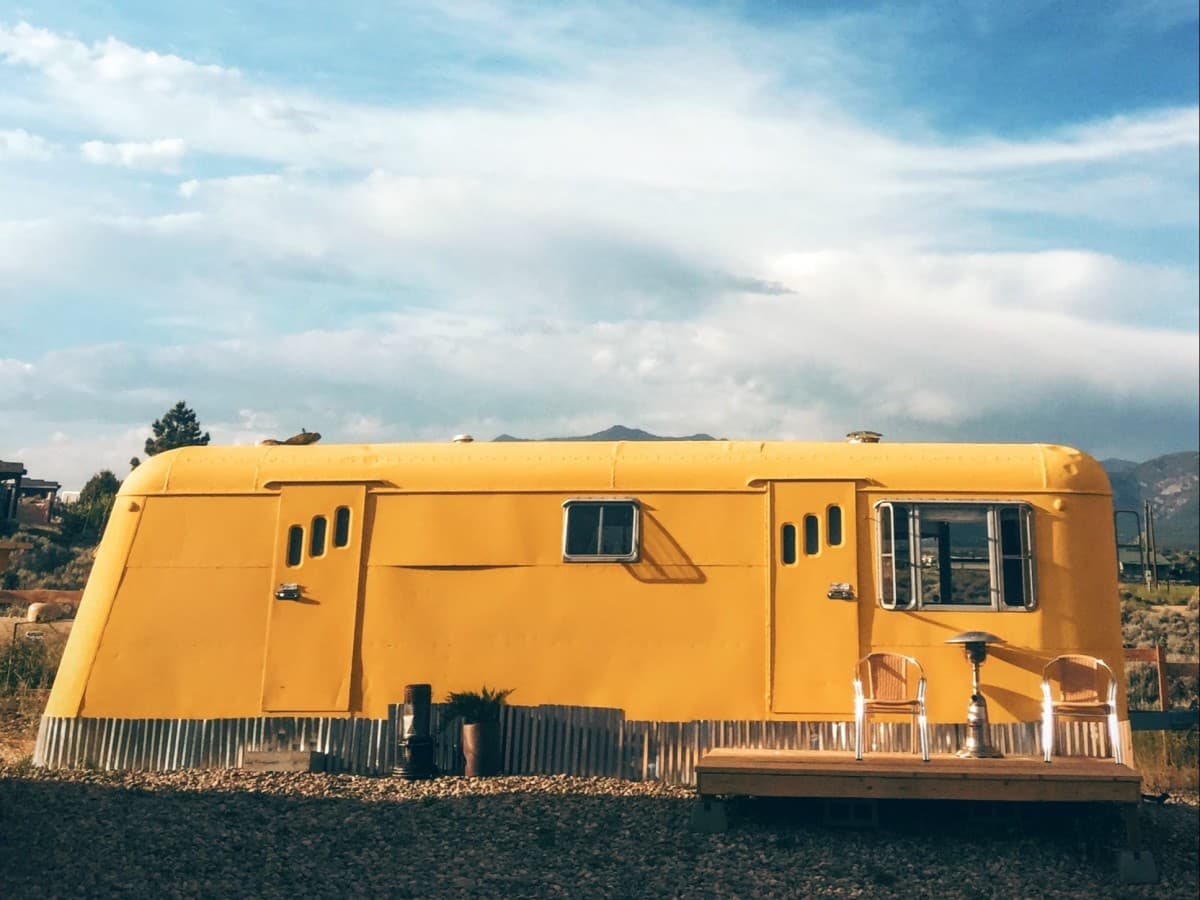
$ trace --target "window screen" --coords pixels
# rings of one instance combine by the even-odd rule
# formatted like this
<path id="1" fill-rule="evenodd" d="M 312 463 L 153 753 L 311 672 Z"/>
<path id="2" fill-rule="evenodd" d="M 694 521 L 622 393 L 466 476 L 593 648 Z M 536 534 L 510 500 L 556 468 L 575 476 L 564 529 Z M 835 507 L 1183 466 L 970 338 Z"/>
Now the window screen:
<path id="1" fill-rule="evenodd" d="M 992 591 L 988 528 L 989 510 L 984 507 L 960 505 L 919 505 L 914 511 L 920 535 L 919 580 L 921 605 L 926 607 L 943 606 L 971 606 L 986 607 L 992 605 Z"/>
<path id="2" fill-rule="evenodd" d="M 1032 609 L 1035 605 L 1033 568 L 1032 511 L 1026 504 L 884 502 L 877 505 L 878 585 L 881 606 L 896 609 Z"/>
<path id="3" fill-rule="evenodd" d="M 1018 508 L 1006 508 L 999 511 L 1000 552 L 1001 560 L 1001 604 L 1007 608 L 1024 608 L 1032 605 L 1033 592 L 1032 571 L 1032 542 L 1028 533 L 1030 517 L 1026 511 Z"/>
<path id="4" fill-rule="evenodd" d="M 638 545 L 639 508 L 635 500 L 599 501 L 572 500 L 564 504 L 564 559 L 576 561 L 632 561 L 638 558 Z"/>

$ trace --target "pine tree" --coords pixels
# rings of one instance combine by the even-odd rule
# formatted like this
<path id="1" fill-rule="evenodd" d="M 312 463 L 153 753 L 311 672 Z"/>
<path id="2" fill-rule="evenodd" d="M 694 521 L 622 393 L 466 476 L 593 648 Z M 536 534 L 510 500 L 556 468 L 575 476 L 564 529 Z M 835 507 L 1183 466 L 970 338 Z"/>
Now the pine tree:
<path id="1" fill-rule="evenodd" d="M 209 433 L 201 431 L 195 412 L 186 405 L 185 401 L 180 401 L 161 418 L 152 424 L 154 437 L 146 440 L 144 448 L 146 455 L 151 456 L 169 450 L 187 446 L 205 446 L 211 441 Z"/>
<path id="2" fill-rule="evenodd" d="M 121 484 L 111 470 L 102 470 L 91 477 L 82 489 L 76 502 L 70 505 L 64 505 L 60 510 L 64 535 L 73 540 L 86 540 L 98 537 L 103 532 Z"/>
<path id="3" fill-rule="evenodd" d="M 111 503 L 111 499 L 115 496 L 120 487 L 120 483 L 113 472 L 109 470 L 102 470 L 91 477 L 81 490 L 77 502 L 81 504 L 90 504 L 103 501 Z"/>

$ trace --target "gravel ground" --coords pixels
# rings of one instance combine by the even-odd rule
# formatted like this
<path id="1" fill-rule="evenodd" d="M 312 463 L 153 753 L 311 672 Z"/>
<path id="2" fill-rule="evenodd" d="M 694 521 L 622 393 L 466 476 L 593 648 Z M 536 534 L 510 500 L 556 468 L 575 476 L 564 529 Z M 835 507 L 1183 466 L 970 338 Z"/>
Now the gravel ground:
<path id="1" fill-rule="evenodd" d="M 879 827 L 853 829 L 826 824 L 819 804 L 745 799 L 730 803 L 728 831 L 704 835 L 687 829 L 693 794 L 689 788 L 565 777 L 442 778 L 414 784 L 391 778 L 198 770 L 167 774 L 60 772 L 0 765 L 0 895 L 7 897 L 96 896 L 233 897 L 361 896 L 478 897 L 786 897 L 815 895 L 945 897 L 1198 897 L 1198 812 L 1195 797 L 1144 807 L 1145 835 L 1164 876 L 1158 886 L 1117 885 L 1114 860 L 1122 839 L 1119 818 L 1111 808 L 973 806 L 964 804 L 881 804 Z"/>

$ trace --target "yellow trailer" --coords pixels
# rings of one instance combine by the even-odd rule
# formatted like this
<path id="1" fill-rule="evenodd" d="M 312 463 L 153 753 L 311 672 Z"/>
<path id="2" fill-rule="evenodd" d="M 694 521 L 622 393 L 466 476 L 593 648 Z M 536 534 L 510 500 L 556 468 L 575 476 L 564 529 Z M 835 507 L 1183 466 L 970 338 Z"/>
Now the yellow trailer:
<path id="1" fill-rule="evenodd" d="M 627 718 L 665 723 L 696 720 L 844 722 L 853 717 L 853 663 L 875 649 L 919 658 L 927 675 L 930 722 L 960 725 L 971 690 L 971 669 L 949 637 L 971 629 L 999 635 L 981 672 L 993 723 L 1036 723 L 1042 667 L 1058 653 L 1086 653 L 1106 660 L 1124 685 L 1110 483 L 1097 461 L 1062 445 L 716 442 L 544 442 L 183 448 L 148 459 L 126 479 L 116 500 L 46 712 L 38 754 L 50 764 L 55 730 L 80 721 L 268 720 L 274 717 L 384 720 L 409 683 L 431 682 L 437 694 L 487 685 L 513 689 L 515 702 L 621 709 Z"/>

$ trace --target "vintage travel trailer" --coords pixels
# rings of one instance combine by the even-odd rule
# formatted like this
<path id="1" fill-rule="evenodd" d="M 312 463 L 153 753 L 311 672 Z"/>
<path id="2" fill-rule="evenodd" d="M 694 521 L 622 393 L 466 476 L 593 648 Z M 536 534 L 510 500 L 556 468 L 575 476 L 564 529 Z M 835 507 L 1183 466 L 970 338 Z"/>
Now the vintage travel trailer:
<path id="1" fill-rule="evenodd" d="M 214 721 L 225 723 L 226 760 L 275 722 L 385 722 L 409 683 L 431 683 L 436 696 L 484 685 L 514 689 L 513 703 L 618 710 L 627 721 L 745 723 L 739 734 L 768 734 L 773 723 L 815 723 L 813 734 L 836 735 L 853 717 L 852 669 L 868 651 L 887 650 L 918 658 L 928 678 L 928 714 L 943 749 L 960 740 L 972 673 L 952 635 L 977 629 L 998 637 L 980 671 L 992 722 L 1036 737 L 1043 665 L 1058 653 L 1085 653 L 1106 660 L 1124 685 L 1110 483 L 1098 462 L 1079 451 L 1056 445 L 899 444 L 867 440 L 842 443 L 740 442 L 533 442 L 184 448 L 151 458 L 125 479 L 102 542 L 42 724 L 36 760 L 45 765 L 98 764 L 179 765 L 199 758 L 179 749 Z M 114 750 L 129 723 L 139 723 L 142 750 Z"/>

